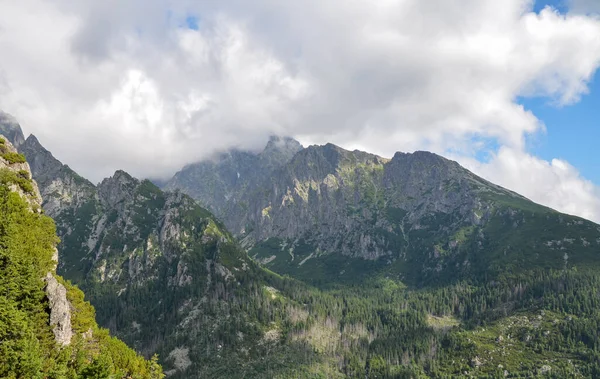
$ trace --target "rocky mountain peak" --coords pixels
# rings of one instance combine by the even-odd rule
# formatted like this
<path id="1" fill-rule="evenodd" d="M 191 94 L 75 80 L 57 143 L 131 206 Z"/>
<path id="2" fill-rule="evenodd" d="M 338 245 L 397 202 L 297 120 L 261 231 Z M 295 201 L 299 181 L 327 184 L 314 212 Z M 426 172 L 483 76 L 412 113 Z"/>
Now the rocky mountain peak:
<path id="1" fill-rule="evenodd" d="M 432 181 L 448 180 L 452 178 L 459 179 L 473 176 L 469 171 L 463 168 L 457 163 L 430 152 L 421 151 L 417 151 L 413 153 L 405 153 L 397 152 L 386 167 L 386 179 L 396 183 L 404 182 L 409 178 L 413 177 L 420 180 L 429 180 L 431 186 L 436 184 Z"/>
<path id="2" fill-rule="evenodd" d="M 80 176 L 53 156 L 51 152 L 44 148 L 35 135 L 30 135 L 20 147 L 19 151 L 24 154 L 30 164 L 33 176 L 40 187 L 43 200 L 44 198 L 43 208 L 49 216 L 56 218 L 65 209 L 71 207 L 78 208 L 90 198 L 96 197 L 95 190 L 95 186 L 90 182 Z"/>
<path id="3" fill-rule="evenodd" d="M 42 150 L 47 151 L 41 144 L 35 135 L 31 134 L 30 134 L 24 142 L 25 143 L 26 143 L 28 147 L 33 148 L 31 149 Z"/>
<path id="4" fill-rule="evenodd" d="M 11 115 L 7 113 L 0 111 L 0 134 L 4 135 L 8 139 L 14 147 L 18 149 L 25 141 L 25 139 L 21 127 L 15 118 Z"/>
<path id="5" fill-rule="evenodd" d="M 357 165 L 380 165 L 388 161 L 376 155 L 356 150 L 354 151 L 349 151 L 330 143 L 323 145 L 313 145 L 308 147 L 297 153 L 286 168 L 295 176 L 299 179 L 311 179 L 320 180 L 331 174 L 348 169 Z"/>
<path id="6" fill-rule="evenodd" d="M 112 177 L 106 178 L 99 184 L 97 188 L 100 199 L 103 205 L 110 207 L 114 207 L 116 205 L 133 196 L 134 189 L 140 184 L 140 181 L 122 170 L 117 170 Z"/>
<path id="7" fill-rule="evenodd" d="M 226 219 L 226 215 L 242 196 L 246 193 L 251 193 L 257 189 L 260 184 L 271 177 L 275 171 L 286 165 L 303 147 L 299 142 L 289 137 L 271 136 L 264 149 L 259 153 L 233 149 L 216 154 L 213 158 L 194 163 L 186 166 L 164 185 L 164 188 L 171 190 L 178 189 L 191 196 L 220 217 Z"/>
<path id="8" fill-rule="evenodd" d="M 63 166 L 52 154 L 52 153 L 43 147 L 34 135 L 30 135 L 22 144 L 19 149 L 27 158 L 33 173 L 37 181 L 44 181 L 51 177 L 55 177 L 57 173 Z"/>
<path id="9" fill-rule="evenodd" d="M 302 145 L 293 138 L 287 137 L 271 136 L 265 148 L 258 156 L 259 163 L 258 164 L 265 175 L 278 168 L 292 159 L 294 155 L 303 149 Z"/>
<path id="10" fill-rule="evenodd" d="M 434 167 L 434 166 L 450 168 L 460 168 L 460 165 L 456 162 L 443 157 L 437 154 L 431 152 L 425 151 L 417 151 L 410 153 L 396 152 L 391 160 L 394 162 L 406 162 L 406 164 L 420 166 Z"/>
<path id="11" fill-rule="evenodd" d="M 303 149 L 303 146 L 296 140 L 290 137 L 271 136 L 267 144 L 262 153 L 264 155 L 275 153 L 282 153 L 287 155 L 292 156 L 299 151 Z"/>

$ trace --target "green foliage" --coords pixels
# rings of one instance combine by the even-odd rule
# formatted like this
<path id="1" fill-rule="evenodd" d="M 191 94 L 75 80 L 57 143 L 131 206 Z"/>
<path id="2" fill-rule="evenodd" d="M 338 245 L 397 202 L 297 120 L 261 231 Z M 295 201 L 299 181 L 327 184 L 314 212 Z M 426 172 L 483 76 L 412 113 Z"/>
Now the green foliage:
<path id="1" fill-rule="evenodd" d="M 340 371 L 351 377 L 370 373 L 368 377 L 432 377 L 437 378 L 469 376 L 486 378 L 504 374 L 506 369 L 512 377 L 531 377 L 548 365 L 556 377 L 594 377 L 600 367 L 598 361 L 600 315 L 596 312 L 600 304 L 596 291 L 600 282 L 600 275 L 574 271 L 549 271 L 539 270 L 501 282 L 489 283 L 471 283 L 463 282 L 437 289 L 415 290 L 400 287 L 382 291 L 377 286 L 343 287 L 335 290 L 319 291 L 282 279 L 273 279 L 272 286 L 281 289 L 280 296 L 308 306 L 308 323 L 293 324 L 289 333 L 293 335 L 299 330 L 310 334 L 314 327 L 329 323 L 341 335 L 328 337 L 331 348 L 322 352 L 327 357 L 344 356 Z M 362 328 L 367 333 L 362 341 L 358 332 Z M 476 357 L 479 363 L 474 365 Z"/>
<path id="2" fill-rule="evenodd" d="M 9 184 L 17 184 L 24 192 L 29 194 L 33 194 L 33 186 L 28 174 L 26 171 L 20 170 L 17 174 L 13 171 L 6 169 L 0 169 L 0 185 L 5 186 Z"/>
<path id="3" fill-rule="evenodd" d="M 67 296 L 72 306 L 72 323 L 74 335 L 70 346 L 61 348 L 54 342 L 54 335 L 49 324 L 49 305 L 44 290 L 45 285 L 42 279 L 53 270 L 54 263 L 52 259 L 54 247 L 58 242 L 53 221 L 40 213 L 32 212 L 30 204 L 9 188 L 12 182 L 26 181 L 31 184 L 23 174 L 2 169 L 0 173 L 0 377 L 5 378 L 144 378 L 153 379 L 162 377 L 162 373 L 155 361 L 147 362 L 121 342 L 109 336 L 107 331 L 98 328 L 94 320 L 94 311 L 90 304 L 83 300 L 83 293 L 68 283 L 64 283 L 67 290 Z"/>
<path id="4" fill-rule="evenodd" d="M 90 265 L 89 260 L 81 258 L 81 249 L 86 243 L 93 229 L 93 221 L 100 211 L 100 205 L 97 199 L 90 199 L 74 209 L 70 208 L 63 210 L 56 219 L 57 225 L 63 226 L 58 228 L 59 235 L 62 236 L 59 248 L 61 255 L 61 264 L 59 268 L 59 273 L 64 276 L 75 282 L 81 282 Z"/>
<path id="5" fill-rule="evenodd" d="M 26 170 L 19 170 L 17 173 L 18 177 L 23 178 L 21 179 L 29 180 L 31 179 L 28 171 Z"/>
<path id="6" fill-rule="evenodd" d="M 20 163 L 25 163 L 26 161 L 25 156 L 22 154 L 17 153 L 13 152 L 8 152 L 3 154 L 0 156 L 10 163 L 11 164 Z"/>

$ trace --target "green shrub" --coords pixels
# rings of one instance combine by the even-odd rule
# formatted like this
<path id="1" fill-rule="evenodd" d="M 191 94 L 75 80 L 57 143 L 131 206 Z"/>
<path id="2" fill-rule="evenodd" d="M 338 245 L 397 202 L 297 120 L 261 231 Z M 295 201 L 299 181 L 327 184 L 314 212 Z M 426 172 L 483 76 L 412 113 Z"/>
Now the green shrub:
<path id="1" fill-rule="evenodd" d="M 19 174 L 7 169 L 2 169 L 4 170 L 0 170 L 0 185 L 12 184 L 16 184 L 25 192 L 30 194 L 33 193 L 33 185 L 30 179 L 28 178 L 27 179 L 23 177 L 22 172 L 24 172 L 29 177 L 29 174 L 24 170 L 19 171 Z"/>
<path id="2" fill-rule="evenodd" d="M 26 193 L 32 194 L 33 192 L 33 186 L 31 182 L 28 180 L 24 180 L 26 179 L 19 178 L 17 181 L 17 183 L 22 190 Z"/>
<path id="3" fill-rule="evenodd" d="M 26 170 L 19 170 L 18 172 L 18 176 L 21 178 L 28 180 L 30 180 L 30 176 L 28 171 Z"/>
<path id="4" fill-rule="evenodd" d="M 11 152 L 6 153 L 2 154 L 2 158 L 3 158 L 9 162 L 9 164 L 21 163 L 25 163 L 26 161 L 25 156 L 22 154 Z"/>

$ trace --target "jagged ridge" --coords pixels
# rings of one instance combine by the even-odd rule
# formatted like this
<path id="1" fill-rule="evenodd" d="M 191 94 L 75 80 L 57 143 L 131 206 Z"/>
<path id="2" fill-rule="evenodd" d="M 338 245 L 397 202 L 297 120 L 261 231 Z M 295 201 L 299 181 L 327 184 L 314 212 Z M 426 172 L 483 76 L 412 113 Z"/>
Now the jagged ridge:
<path id="1" fill-rule="evenodd" d="M 454 162 L 428 152 L 396 153 L 391 160 L 360 151 L 348 151 L 331 144 L 322 146 L 313 146 L 300 150 L 290 159 L 284 160 L 260 180 L 228 200 L 227 209 L 215 208 L 217 214 L 250 251 L 251 255 L 271 269 L 314 282 L 352 281 L 383 271 L 405 282 L 421 285 L 439 281 L 475 276 L 496 275 L 509 270 L 551 265 L 559 269 L 565 264 L 564 251 L 554 246 L 552 241 L 569 240 L 571 245 L 566 263 L 572 265 L 595 263 L 599 227 L 589 221 L 566 215 L 536 204 L 513 192 L 482 179 Z M 201 202 L 214 203 L 214 194 L 201 183 L 210 182 L 219 168 L 199 163 L 205 169 L 195 177 L 187 176 L 184 169 L 170 185 L 176 188 L 184 176 L 188 180 L 182 188 Z M 227 193 L 232 190 L 224 184 L 218 193 Z M 547 229 L 561 231 L 553 235 L 540 231 Z M 371 261 L 361 263 L 354 259 Z"/>

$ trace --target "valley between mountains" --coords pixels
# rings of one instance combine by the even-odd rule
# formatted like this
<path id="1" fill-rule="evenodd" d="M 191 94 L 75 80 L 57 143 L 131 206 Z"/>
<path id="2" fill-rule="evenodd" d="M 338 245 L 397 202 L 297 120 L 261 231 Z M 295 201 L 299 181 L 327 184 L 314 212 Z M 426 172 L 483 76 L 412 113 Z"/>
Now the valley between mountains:
<path id="1" fill-rule="evenodd" d="M 0 119 L 0 133 L 26 159 L 39 189 L 42 212 L 54 220 L 59 239 L 57 273 L 81 289 L 94 307 L 96 322 L 136 351 L 140 369 L 136 378 L 161 366 L 167 378 L 592 378 L 600 376 L 600 226 L 583 218 L 562 214 L 478 177 L 455 162 L 429 152 L 397 153 L 390 159 L 359 151 L 348 151 L 332 144 L 304 147 L 291 138 L 272 136 L 260 152 L 227 150 L 210 159 L 187 166 L 159 186 L 119 171 L 95 185 L 55 158 L 32 134 L 25 139 L 17 122 L 4 114 Z M 116 356 L 97 361 L 98 370 L 117 368 Z M 21 179 L 5 174 L 7 186 L 18 186 Z M 6 162 L 19 155 L 14 151 L 1 159 Z M 73 321 L 73 333 L 81 334 Z"/>

